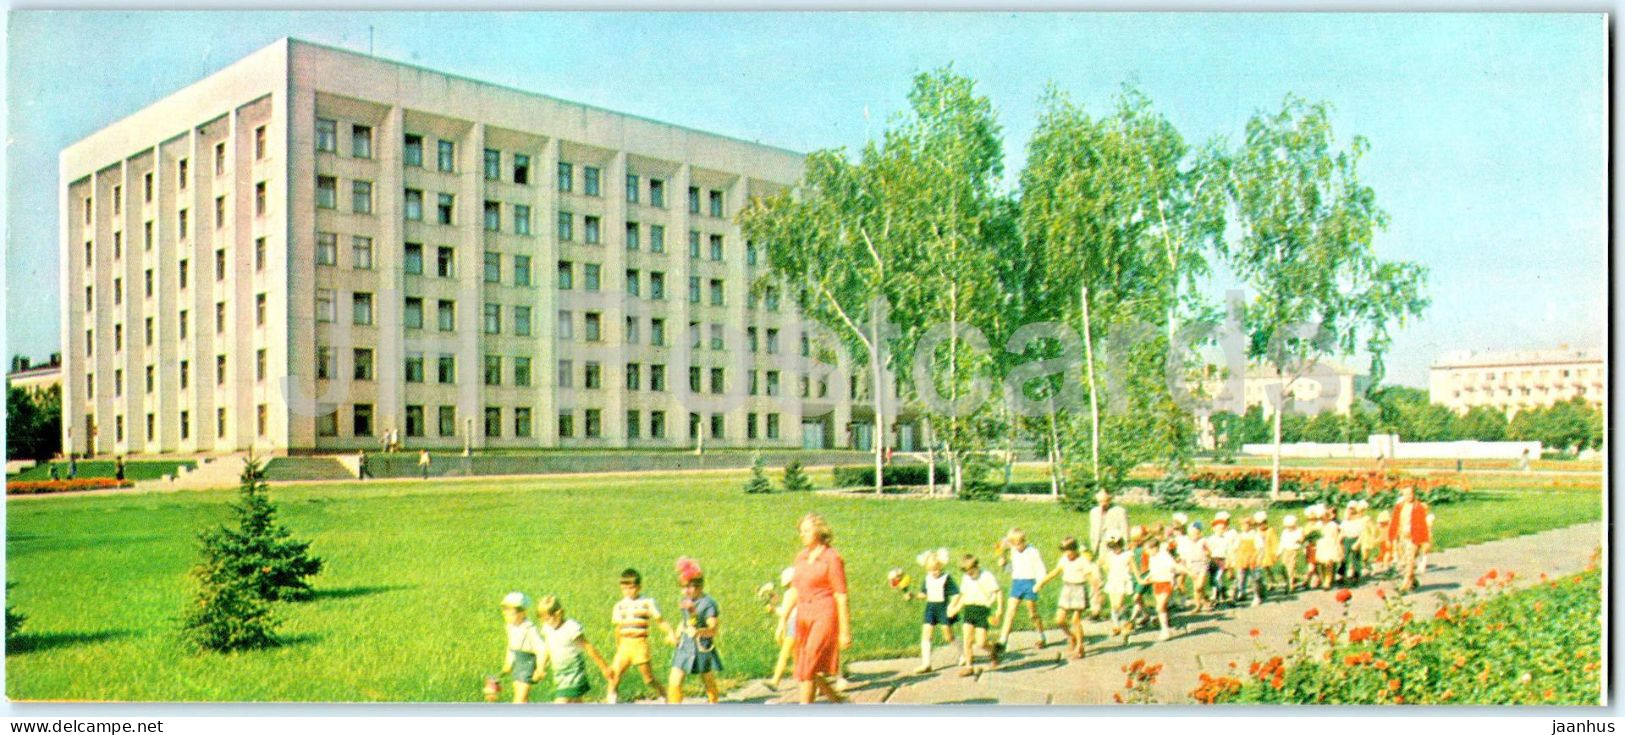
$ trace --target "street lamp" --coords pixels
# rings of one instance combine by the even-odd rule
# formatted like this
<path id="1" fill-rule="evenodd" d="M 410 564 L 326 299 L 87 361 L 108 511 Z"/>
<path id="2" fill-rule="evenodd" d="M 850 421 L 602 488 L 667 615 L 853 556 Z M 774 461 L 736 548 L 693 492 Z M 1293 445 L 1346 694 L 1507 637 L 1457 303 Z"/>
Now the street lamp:
<path id="1" fill-rule="evenodd" d="M 473 422 L 472 417 L 465 418 L 465 435 L 464 440 L 463 457 L 471 456 L 471 443 L 473 428 Z"/>

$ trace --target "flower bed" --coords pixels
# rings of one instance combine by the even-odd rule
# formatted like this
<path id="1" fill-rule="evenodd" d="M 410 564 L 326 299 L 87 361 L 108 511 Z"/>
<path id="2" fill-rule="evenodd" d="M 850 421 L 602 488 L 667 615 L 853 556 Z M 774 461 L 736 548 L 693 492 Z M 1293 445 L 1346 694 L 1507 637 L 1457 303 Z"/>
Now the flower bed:
<path id="1" fill-rule="evenodd" d="M 7 483 L 7 494 L 18 495 L 49 494 L 90 490 L 125 488 L 132 487 L 133 483 L 112 478 L 80 478 L 82 479 L 46 481 L 23 481 Z"/>
<path id="2" fill-rule="evenodd" d="M 1314 609 L 1296 634 L 1296 653 L 1253 662 L 1245 669 L 1217 676 L 1204 673 L 1191 697 L 1200 703 L 1462 704 L 1536 704 L 1597 705 L 1601 694 L 1601 575 L 1594 569 L 1560 580 L 1542 579 L 1539 585 L 1520 591 L 1509 591 L 1514 575 L 1490 570 L 1478 582 L 1479 589 L 1447 603 L 1434 614 L 1418 618 L 1398 596 L 1382 594 L 1386 607 L 1377 625 L 1356 626 L 1345 616 L 1322 616 Z"/>
<path id="3" fill-rule="evenodd" d="M 1375 508 L 1391 507 L 1397 501 L 1400 488 L 1408 486 L 1415 488 L 1418 499 L 1431 505 L 1447 504 L 1464 500 L 1470 490 L 1463 478 L 1452 476 L 1418 476 L 1362 470 L 1298 470 L 1282 469 L 1281 474 L 1281 491 L 1292 494 L 1303 503 L 1327 503 L 1335 507 L 1353 499 L 1365 499 Z M 1210 489 L 1222 497 L 1265 497 L 1269 495 L 1271 474 L 1269 468 L 1234 468 L 1205 470 L 1191 473 L 1189 480 L 1198 488 Z"/>

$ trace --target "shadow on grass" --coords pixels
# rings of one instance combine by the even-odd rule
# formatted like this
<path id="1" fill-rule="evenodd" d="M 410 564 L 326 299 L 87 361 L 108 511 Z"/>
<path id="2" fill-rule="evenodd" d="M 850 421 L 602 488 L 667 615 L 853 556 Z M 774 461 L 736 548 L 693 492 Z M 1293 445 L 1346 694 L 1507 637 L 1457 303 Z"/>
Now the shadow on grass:
<path id="1" fill-rule="evenodd" d="M 972 698 L 942 702 L 939 704 L 958 705 L 976 705 L 997 704 L 1001 701 L 992 697 L 984 697 L 982 698 Z"/>
<path id="2" fill-rule="evenodd" d="M 416 588 L 416 585 L 361 585 L 348 587 L 332 588 L 320 588 L 315 590 L 311 600 L 316 601 L 334 599 L 345 599 L 382 594 Z"/>
<path id="3" fill-rule="evenodd" d="M 128 630 L 104 630 L 91 632 L 21 633 L 6 644 L 6 655 L 18 655 L 80 645 L 100 643 L 128 637 L 133 633 Z"/>

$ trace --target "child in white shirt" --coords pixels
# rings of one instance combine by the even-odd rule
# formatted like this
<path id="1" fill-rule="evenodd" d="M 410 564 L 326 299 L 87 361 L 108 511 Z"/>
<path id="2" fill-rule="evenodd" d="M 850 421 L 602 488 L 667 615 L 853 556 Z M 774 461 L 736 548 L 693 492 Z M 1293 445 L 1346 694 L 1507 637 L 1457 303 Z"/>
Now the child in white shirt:
<path id="1" fill-rule="evenodd" d="M 964 555 L 960 565 L 963 572 L 959 585 L 959 594 L 948 610 L 950 617 L 958 616 L 962 622 L 962 635 L 961 676 L 969 676 L 975 673 L 973 648 L 983 648 L 989 650 L 993 665 L 997 666 L 999 659 L 998 649 L 989 645 L 987 634 L 990 623 L 999 617 L 1000 589 L 997 579 L 989 572 L 980 568 L 979 563 L 974 555 Z"/>
<path id="2" fill-rule="evenodd" d="M 1089 606 L 1090 597 L 1088 583 L 1091 576 L 1098 576 L 1098 569 L 1092 560 L 1081 554 L 1079 542 L 1073 537 L 1066 537 L 1060 545 L 1061 555 L 1052 569 L 1036 585 L 1035 592 L 1057 577 L 1061 577 L 1062 589 L 1058 600 L 1055 624 L 1062 629 L 1068 640 L 1068 653 L 1074 658 L 1084 658 L 1084 639 L 1082 619 Z"/>
<path id="3" fill-rule="evenodd" d="M 998 642 L 998 650 L 1003 651 L 1007 644 L 1018 606 L 1025 607 L 1038 633 L 1039 640 L 1038 647 L 1042 648 L 1047 645 L 1042 618 L 1037 609 L 1037 582 L 1046 575 L 1045 565 L 1037 548 L 1028 544 L 1025 532 L 1019 528 L 1012 528 L 999 546 L 1002 555 L 1008 555 L 1008 563 L 1012 576 L 1006 611 Z"/>

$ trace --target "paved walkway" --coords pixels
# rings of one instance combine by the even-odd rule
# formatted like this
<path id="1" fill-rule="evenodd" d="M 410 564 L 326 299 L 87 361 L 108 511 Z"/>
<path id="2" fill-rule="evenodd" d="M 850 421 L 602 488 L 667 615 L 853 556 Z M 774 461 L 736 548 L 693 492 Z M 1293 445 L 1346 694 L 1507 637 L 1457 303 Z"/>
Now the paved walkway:
<path id="1" fill-rule="evenodd" d="M 853 662 L 849 667 L 851 700 L 862 703 L 927 704 L 965 703 L 1040 704 L 1109 704 L 1124 682 L 1122 667 L 1137 659 L 1165 665 L 1154 694 L 1158 702 L 1190 704 L 1189 692 L 1197 686 L 1199 673 L 1225 673 L 1231 661 L 1244 668 L 1267 650 L 1284 653 L 1290 647 L 1290 637 L 1310 608 L 1335 615 L 1340 605 L 1327 590 L 1278 597 L 1258 607 L 1231 608 L 1216 615 L 1175 614 L 1173 622 L 1177 629 L 1169 641 L 1159 643 L 1155 626 L 1137 631 L 1126 643 L 1120 638 L 1106 639 L 1108 623 L 1091 623 L 1086 630 L 1088 656 L 1081 660 L 1063 660 L 1064 645 L 1055 631 L 1049 631 L 1050 646 L 1036 649 L 1036 635 L 1030 631 L 1013 634 L 1009 653 L 1000 667 L 968 678 L 958 675 L 958 644 L 938 645 L 933 657 L 936 673 L 912 675 L 919 658 Z M 1543 573 L 1554 576 L 1582 571 L 1603 542 L 1604 529 L 1601 523 L 1590 523 L 1432 553 L 1429 572 L 1421 577 L 1422 589 L 1410 596 L 1417 616 L 1433 614 L 1442 595 L 1462 591 L 1490 569 L 1515 572 L 1524 583 L 1534 582 Z M 793 701 L 793 682 L 786 682 L 778 693 L 758 679 L 738 688 L 727 697 L 729 701 L 779 703 Z M 1393 581 L 1385 580 L 1356 587 L 1349 608 L 1351 617 L 1375 622 L 1381 607 L 1375 588 L 1393 589 Z M 1252 629 L 1260 630 L 1259 638 L 1249 636 Z"/>

